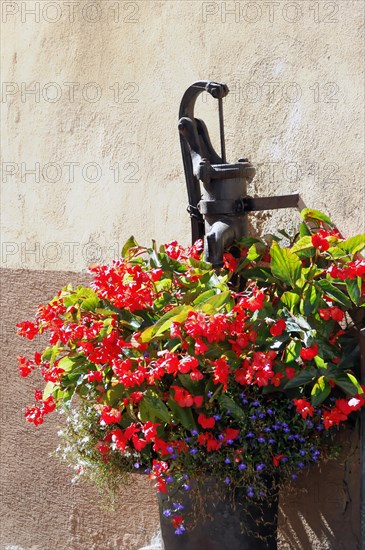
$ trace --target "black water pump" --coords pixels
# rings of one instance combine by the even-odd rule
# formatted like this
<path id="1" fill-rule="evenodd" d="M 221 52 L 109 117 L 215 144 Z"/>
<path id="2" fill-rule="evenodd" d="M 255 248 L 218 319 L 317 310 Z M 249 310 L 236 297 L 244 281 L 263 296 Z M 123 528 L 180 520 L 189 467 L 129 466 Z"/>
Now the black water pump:
<path id="1" fill-rule="evenodd" d="M 204 238 L 204 257 L 216 267 L 222 265 L 224 250 L 237 240 L 248 233 L 248 213 L 253 211 L 293 207 L 299 207 L 300 199 L 298 194 L 287 195 L 278 197 L 252 198 L 247 195 L 247 185 L 254 179 L 255 169 L 247 158 L 239 159 L 237 163 L 227 164 L 226 159 L 223 114 L 223 99 L 229 92 L 227 85 L 209 81 L 197 81 L 186 90 L 180 105 L 178 126 L 180 137 L 189 204 L 187 209 L 191 217 L 192 241 Z M 202 120 L 194 117 L 195 100 L 205 91 L 218 100 L 221 149 L 221 156 L 217 154 L 211 143 L 206 125 Z"/>

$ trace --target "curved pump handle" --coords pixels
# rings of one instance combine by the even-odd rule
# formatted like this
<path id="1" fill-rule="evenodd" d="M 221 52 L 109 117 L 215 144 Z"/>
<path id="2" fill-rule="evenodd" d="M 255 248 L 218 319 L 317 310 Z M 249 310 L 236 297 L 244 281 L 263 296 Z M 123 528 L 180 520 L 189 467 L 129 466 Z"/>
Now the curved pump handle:
<path id="1" fill-rule="evenodd" d="M 213 98 L 218 99 L 222 99 L 228 95 L 229 91 L 228 86 L 225 84 L 209 81 L 197 81 L 190 86 L 185 92 L 181 101 L 179 113 L 179 118 L 186 116 L 190 118 L 194 118 L 194 108 L 197 97 L 204 91 L 208 92 Z"/>
<path id="2" fill-rule="evenodd" d="M 180 140 L 189 202 L 188 211 L 191 217 L 192 239 L 193 244 L 196 240 L 204 237 L 204 221 L 197 207 L 201 197 L 200 185 L 198 176 L 199 172 L 198 168 L 201 161 L 204 159 L 208 160 L 211 164 L 226 164 L 223 113 L 223 105 L 222 100 L 229 92 L 227 84 L 209 81 L 197 81 L 186 90 L 181 101 L 179 112 L 179 124 Z M 194 117 L 194 109 L 197 98 L 202 92 L 207 92 L 218 101 L 221 150 L 221 156 L 218 155 L 212 146 L 207 128 L 203 121 Z"/>

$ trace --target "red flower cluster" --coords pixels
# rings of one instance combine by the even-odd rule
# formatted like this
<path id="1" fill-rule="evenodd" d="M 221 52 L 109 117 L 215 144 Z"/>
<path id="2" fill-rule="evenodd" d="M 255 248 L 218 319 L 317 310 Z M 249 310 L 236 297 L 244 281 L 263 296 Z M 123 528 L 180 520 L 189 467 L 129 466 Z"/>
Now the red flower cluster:
<path id="1" fill-rule="evenodd" d="M 108 405 L 104 405 L 102 408 L 102 412 L 101 414 L 100 421 L 101 425 L 117 424 L 121 420 L 122 416 L 122 415 L 121 411 Z"/>
<path id="2" fill-rule="evenodd" d="M 313 235 L 311 239 L 313 246 L 319 250 L 319 251 L 324 252 L 328 250 L 330 246 L 329 242 L 326 237 L 328 237 L 329 233 L 328 232 L 324 230 L 320 230 L 319 232 Z"/>
<path id="3" fill-rule="evenodd" d="M 330 276 L 330 277 L 334 279 L 338 279 L 343 281 L 347 279 L 352 280 L 358 277 L 365 279 L 365 260 L 357 260 L 349 263 L 342 267 L 339 267 L 335 265 L 331 265 L 327 270 L 327 272 Z"/>
<path id="4" fill-rule="evenodd" d="M 278 454 L 273 457 L 273 463 L 276 468 L 279 467 L 280 464 L 281 460 L 287 456 L 284 454 Z"/>
<path id="5" fill-rule="evenodd" d="M 229 365 L 225 357 L 221 357 L 213 362 L 214 367 L 213 368 L 213 382 L 216 384 L 223 384 L 223 391 L 226 391 L 228 386 L 228 380 L 230 369 Z"/>
<path id="6" fill-rule="evenodd" d="M 310 403 L 305 399 L 294 399 L 293 401 L 296 407 L 296 411 L 301 414 L 301 415 L 304 419 L 308 417 L 306 416 L 311 416 L 312 418 L 314 411 L 314 407 L 310 405 Z"/>
<path id="7" fill-rule="evenodd" d="M 214 438 L 214 436 L 209 432 L 203 432 L 198 436 L 197 440 L 200 446 L 205 446 L 208 452 L 211 452 L 216 451 L 220 449 L 222 445 L 222 442 Z"/>
<path id="8" fill-rule="evenodd" d="M 40 395 L 37 393 L 35 396 L 37 401 L 41 404 L 35 405 L 28 408 L 25 413 L 25 417 L 28 422 L 33 423 L 37 426 L 43 423 L 45 415 L 54 411 L 56 407 L 56 403 L 54 401 L 53 396 L 49 396 L 46 400 L 42 400 Z"/>
<path id="9" fill-rule="evenodd" d="M 265 299 L 265 294 L 261 291 L 255 287 L 252 289 L 252 293 L 250 297 L 244 297 L 239 300 L 238 306 L 249 310 L 252 312 L 262 309 Z"/>
<path id="10" fill-rule="evenodd" d="M 187 390 L 179 386 L 174 385 L 170 387 L 175 390 L 174 398 L 177 403 L 182 407 L 190 407 L 194 405 L 198 408 L 202 407 L 203 401 L 203 396 L 194 396 L 190 394 Z"/>
<path id="11" fill-rule="evenodd" d="M 348 399 L 337 399 L 335 402 L 335 406 L 330 410 L 324 411 L 323 416 L 323 422 L 326 429 L 330 428 L 334 425 L 338 425 L 341 421 L 346 421 L 349 415 L 353 412 L 358 410 L 365 405 L 365 392 L 360 395 L 358 394 Z M 365 391 L 365 387 L 361 388 Z"/>
<path id="12" fill-rule="evenodd" d="M 17 324 L 15 325 L 18 329 L 18 334 L 21 336 L 26 338 L 30 340 L 33 340 L 35 336 L 39 333 L 39 327 L 38 323 L 30 321 L 25 321 Z"/>
<path id="13" fill-rule="evenodd" d="M 334 307 L 330 307 L 323 309 L 318 309 L 321 319 L 326 320 L 332 319 L 340 323 L 344 318 L 345 316 L 344 312 L 339 308 L 336 306 L 332 306 Z"/>
<path id="14" fill-rule="evenodd" d="M 95 371 L 89 370 L 88 371 L 87 379 L 89 383 L 96 382 L 102 382 L 104 374 L 103 375 L 103 371 L 93 370 Z"/>
<path id="15" fill-rule="evenodd" d="M 275 337 L 278 336 L 280 336 L 286 328 L 286 323 L 284 319 L 280 319 L 270 327 L 270 334 Z"/>
<path id="16" fill-rule="evenodd" d="M 313 344 L 312 346 L 306 348 L 302 348 L 300 352 L 300 357 L 305 361 L 309 361 L 313 359 L 314 359 L 314 357 L 318 355 L 318 350 L 319 352 L 318 346 L 317 344 Z"/>
<path id="17" fill-rule="evenodd" d="M 164 246 L 166 254 L 171 258 L 178 261 L 185 260 L 191 258 L 199 260 L 203 249 L 203 242 L 200 238 L 192 246 L 185 248 L 182 246 L 175 240 L 168 243 Z"/>
<path id="18" fill-rule="evenodd" d="M 152 369 L 153 378 L 159 380 L 166 374 L 172 374 L 175 378 L 179 373 L 184 374 L 189 374 L 191 379 L 196 381 L 202 379 L 203 375 L 199 369 L 199 361 L 194 357 L 187 355 L 181 358 L 173 352 L 162 351 L 164 352 L 159 352 L 160 358 L 149 365 Z"/>
<path id="19" fill-rule="evenodd" d="M 198 423 L 205 429 L 213 428 L 215 424 L 215 419 L 212 417 L 208 417 L 203 414 L 200 414 L 198 417 Z"/>
<path id="20" fill-rule="evenodd" d="M 277 354 L 271 350 L 265 353 L 263 352 L 255 352 L 251 360 L 245 359 L 243 363 L 243 366 L 235 371 L 235 378 L 238 383 L 245 385 L 255 384 L 260 387 L 269 385 L 268 384 L 275 376 L 273 369 L 273 362 Z"/>
<path id="21" fill-rule="evenodd" d="M 223 267 L 231 272 L 235 272 L 238 266 L 240 260 L 235 258 L 232 254 L 226 252 L 223 256 L 223 261 L 224 263 Z"/>
<path id="22" fill-rule="evenodd" d="M 202 337 L 206 338 L 209 343 L 218 342 L 224 340 L 232 322 L 226 314 L 218 313 L 211 315 L 202 312 L 190 311 L 184 325 L 187 335 L 191 336 L 198 341 Z"/>
<path id="23" fill-rule="evenodd" d="M 156 486 L 158 491 L 163 493 L 167 493 L 166 483 L 162 475 L 168 470 L 168 464 L 164 461 L 153 459 L 152 471 L 148 478 L 156 480 Z"/>
<path id="24" fill-rule="evenodd" d="M 35 366 L 35 362 L 26 358 L 27 357 L 21 356 L 17 356 L 17 359 L 19 362 L 18 368 L 20 376 L 24 377 L 25 378 L 26 377 L 34 370 Z"/>
<path id="25" fill-rule="evenodd" d="M 114 262 L 112 266 L 93 266 L 88 269 L 96 275 L 93 281 L 92 286 L 100 298 L 108 300 L 118 308 L 128 308 L 131 312 L 144 309 L 152 305 L 155 294 L 153 283 L 153 279 L 155 279 L 155 272 L 151 276 L 147 273 L 138 265 L 133 265 L 123 260 L 119 260 Z"/>

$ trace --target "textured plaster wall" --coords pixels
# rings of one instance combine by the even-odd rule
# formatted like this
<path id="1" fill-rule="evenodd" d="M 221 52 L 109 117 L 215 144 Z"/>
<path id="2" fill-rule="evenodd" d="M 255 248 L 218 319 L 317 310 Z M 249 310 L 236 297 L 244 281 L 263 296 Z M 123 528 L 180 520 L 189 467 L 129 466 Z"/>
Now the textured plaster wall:
<path id="1" fill-rule="evenodd" d="M 248 190 L 255 196 L 300 192 L 306 204 L 328 212 L 345 235 L 364 230 L 364 3 L 358 0 L 202 2 L 198 1 L 124 2 L 113 0 L 46 1 L 1 1 L 2 14 L 2 200 L 2 245 L 1 249 L 3 318 L 1 326 L 3 379 L 0 389 L 2 424 L 1 473 L 3 477 L 1 547 L 10 550 L 12 544 L 28 550 L 135 550 L 150 540 L 158 524 L 155 497 L 146 480 L 138 478 L 118 498 L 117 513 L 100 510 L 97 493 L 87 487 L 69 485 L 70 473 L 47 454 L 56 447 L 56 421 L 35 430 L 25 426 L 20 409 L 29 402 L 31 386 L 15 378 L 16 356 L 30 351 L 12 329 L 16 321 L 29 317 L 37 304 L 53 296 L 55 291 L 71 279 L 78 282 L 81 277 L 67 270 L 82 272 L 90 262 L 117 257 L 124 241 L 133 233 L 139 242 L 178 240 L 189 243 L 190 226 L 185 207 L 187 202 L 177 128 L 177 112 L 183 92 L 196 79 L 213 79 L 227 83 L 232 91 L 224 102 L 228 161 L 248 156 L 259 172 Z M 300 481 L 310 492 L 298 498 L 289 495 L 282 505 L 282 550 L 355 550 L 358 546 L 358 447 L 354 440 L 345 451 L 345 460 L 311 480 Z M 281 219 L 289 230 L 299 218 L 294 211 L 260 214 L 251 219 L 252 230 L 271 231 Z M 196 114 L 205 120 L 219 150 L 217 108 L 213 99 L 197 101 Z"/>
<path id="2" fill-rule="evenodd" d="M 194 80 L 211 79 L 226 82 L 232 90 L 224 104 L 228 159 L 232 161 L 247 155 L 259 171 L 249 190 L 251 194 L 266 195 L 300 191 L 307 205 L 329 212 L 345 235 L 363 229 L 365 208 L 363 181 L 364 129 L 364 4 L 358 0 L 316 1 L 270 1 L 239 2 L 82 0 L 78 1 L 2 1 L 3 90 L 2 101 L 4 130 L 2 187 L 3 219 L 2 267 L 81 270 L 94 259 L 116 257 L 124 241 L 133 233 L 140 242 L 190 239 L 186 206 L 186 195 L 177 129 L 177 112 L 183 92 Z M 196 113 L 205 119 L 218 148 L 218 123 L 216 102 L 198 100 Z M 270 229 L 269 213 L 258 215 L 252 224 L 260 230 Z M 274 214 L 274 224 L 282 217 L 289 228 L 296 216 L 291 212 Z"/>

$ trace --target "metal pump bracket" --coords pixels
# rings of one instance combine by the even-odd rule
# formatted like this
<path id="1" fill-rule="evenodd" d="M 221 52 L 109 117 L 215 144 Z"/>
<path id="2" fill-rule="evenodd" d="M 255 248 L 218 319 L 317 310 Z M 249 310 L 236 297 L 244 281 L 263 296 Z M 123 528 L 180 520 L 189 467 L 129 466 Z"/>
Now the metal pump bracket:
<path id="1" fill-rule="evenodd" d="M 255 198 L 247 196 L 247 184 L 253 180 L 256 170 L 247 158 L 241 158 L 234 164 L 227 164 L 224 131 L 223 108 L 223 99 L 230 92 L 226 84 L 208 81 L 198 81 L 191 85 L 184 94 L 180 105 L 178 126 L 189 202 L 187 209 L 191 218 L 192 242 L 204 238 L 204 258 L 215 266 L 222 265 L 224 250 L 236 240 L 247 234 L 247 216 L 248 212 L 294 207 L 303 208 L 304 204 L 298 194 L 271 197 Z M 196 100 L 202 92 L 206 92 L 218 100 L 221 155 L 217 154 L 212 145 L 207 128 L 203 120 L 194 117 L 194 109 Z"/>

